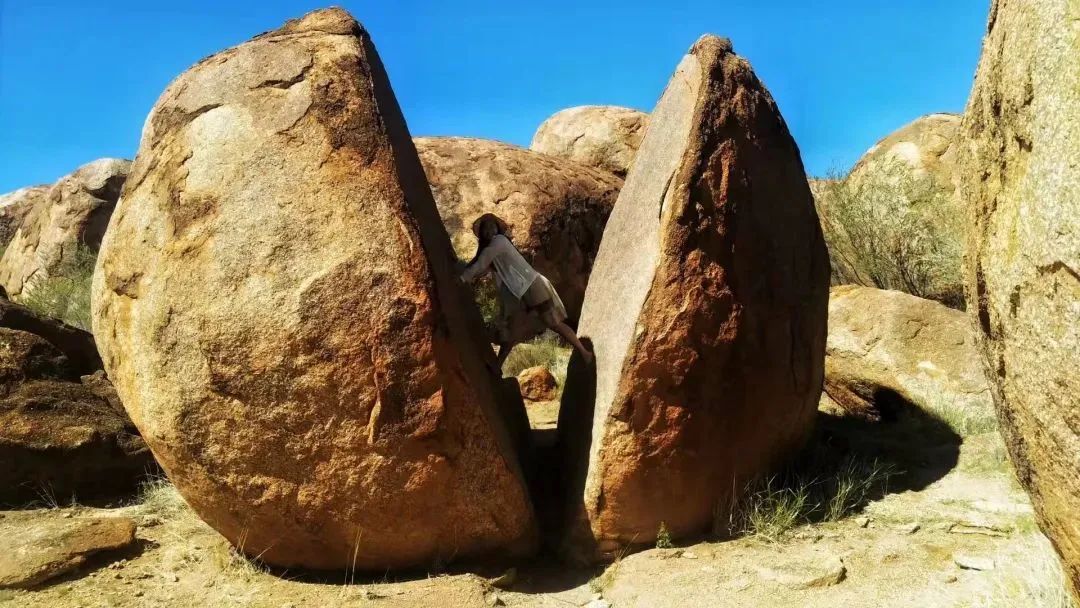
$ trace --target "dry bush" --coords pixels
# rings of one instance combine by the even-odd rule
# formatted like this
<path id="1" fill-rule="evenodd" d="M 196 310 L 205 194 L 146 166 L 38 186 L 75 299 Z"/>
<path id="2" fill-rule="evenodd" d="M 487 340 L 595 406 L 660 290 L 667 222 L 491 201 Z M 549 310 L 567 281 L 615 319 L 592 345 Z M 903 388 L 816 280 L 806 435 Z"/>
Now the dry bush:
<path id="1" fill-rule="evenodd" d="M 545 366 L 552 373 L 560 387 L 564 385 L 567 366 L 571 352 L 569 348 L 558 335 L 546 330 L 544 334 L 528 342 L 516 345 L 510 353 L 503 366 L 503 373 L 507 376 L 516 376 L 526 369 L 537 366 Z"/>
<path id="2" fill-rule="evenodd" d="M 901 291 L 917 296 L 940 301 L 955 308 L 963 308 L 963 300 L 961 272 L 963 219 L 945 186 L 936 182 L 930 174 L 916 175 L 903 161 L 897 160 L 883 168 L 873 176 L 857 180 L 841 177 L 835 171 L 815 188 L 820 218 L 833 262 L 834 276 L 838 281 Z"/>

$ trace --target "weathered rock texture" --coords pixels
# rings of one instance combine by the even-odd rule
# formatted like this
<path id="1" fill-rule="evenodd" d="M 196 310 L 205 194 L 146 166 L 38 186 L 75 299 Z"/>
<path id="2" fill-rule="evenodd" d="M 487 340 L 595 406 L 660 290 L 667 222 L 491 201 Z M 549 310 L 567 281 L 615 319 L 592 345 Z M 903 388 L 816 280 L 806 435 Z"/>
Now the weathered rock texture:
<path id="1" fill-rule="evenodd" d="M 105 239 L 94 280 L 94 326 L 108 371 L 128 411 L 177 488 L 200 516 L 244 551 L 276 566 L 363 570 L 422 565 L 454 557 L 530 552 L 536 541 L 534 517 L 513 442 L 526 427 L 524 408 L 488 369 L 495 359 L 481 332 L 481 319 L 456 278 L 452 250 L 389 82 L 369 36 L 346 11 L 320 10 L 196 64 L 167 88 L 150 115 L 132 173 Z"/>
<path id="2" fill-rule="evenodd" d="M 25 218 L 36 205 L 45 198 L 49 190 L 49 186 L 35 186 L 20 189 L 4 195 L 0 195 L 0 245 L 6 246 L 12 239 Z"/>
<path id="3" fill-rule="evenodd" d="M 34 204 L 19 226 L 0 260 L 0 282 L 11 297 L 26 296 L 38 281 L 45 280 L 66 262 L 72 261 L 80 246 L 97 252 L 130 167 L 130 161 L 116 159 L 100 159 L 81 167 L 52 186 L 45 197 Z"/>
<path id="4" fill-rule="evenodd" d="M 625 177 L 631 166 L 643 139 L 648 121 L 648 114 L 632 109 L 614 106 L 582 106 L 562 110 L 544 121 L 536 130 L 529 149 L 542 153 L 566 158 Z"/>
<path id="5" fill-rule="evenodd" d="M 996 0 L 992 6 L 987 37 L 962 129 L 961 190 L 968 212 L 970 236 L 965 272 L 969 310 L 976 327 L 1003 430 L 1018 477 L 1030 494 L 1041 526 L 1061 556 L 1075 596 L 1080 600 L 1080 399 L 1080 199 L 1080 37 L 1078 5 L 1070 0 L 1026 1 Z"/>
<path id="6" fill-rule="evenodd" d="M 662 521 L 675 538 L 705 531 L 750 478 L 765 473 L 801 445 L 811 427 L 822 386 L 828 291 L 828 260 L 799 152 L 772 98 L 746 61 L 733 53 L 728 40 L 705 35 L 685 56 L 651 116 L 649 131 L 609 221 L 587 291 L 579 332 L 596 348 L 595 374 L 573 358 L 560 414 L 560 442 L 570 461 L 568 549 L 580 559 L 610 554 L 624 544 L 653 542 Z"/>
<path id="7" fill-rule="evenodd" d="M 22 331 L 0 328 L 0 463 L 0 504 L 19 505 L 53 500 L 65 503 L 74 498 L 82 500 L 118 496 L 132 491 L 154 465 L 150 452 L 126 417 L 90 388 L 79 383 L 79 377 L 62 352 L 42 337 Z"/>
<path id="8" fill-rule="evenodd" d="M 7 546 L 5 551 L 0 553 L 0 588 L 31 588 L 74 570 L 85 564 L 89 557 L 99 553 L 124 549 L 134 544 L 136 525 L 130 518 L 93 518 L 89 519 L 53 519 L 15 526 L 1 526 Z"/>
<path id="9" fill-rule="evenodd" d="M 896 397 L 932 413 L 946 408 L 992 418 L 992 399 L 966 315 L 938 303 L 899 292 L 856 286 L 839 286 L 831 290 L 825 372 L 825 390 L 830 398 L 850 413 L 873 420 L 896 413 L 885 410 L 895 405 Z"/>
<path id="10" fill-rule="evenodd" d="M 962 117 L 952 114 L 932 114 L 920 118 L 884 138 L 864 154 L 844 180 L 817 180 L 812 184 L 831 258 L 834 284 L 858 284 L 902 291 L 944 302 L 954 307 L 963 307 L 963 292 L 960 265 L 964 244 L 963 208 L 956 193 L 958 179 L 956 135 Z"/>
<path id="11" fill-rule="evenodd" d="M 416 145 L 441 215 L 459 256 L 467 260 L 475 254 L 477 241 L 471 230 L 472 222 L 484 213 L 495 213 L 511 226 L 513 242 L 539 272 L 547 277 L 559 293 L 572 320 L 578 316 L 588 279 L 606 222 L 622 184 L 622 180 L 604 172 L 564 159 L 552 157 L 498 142 L 469 138 L 416 138 Z"/>

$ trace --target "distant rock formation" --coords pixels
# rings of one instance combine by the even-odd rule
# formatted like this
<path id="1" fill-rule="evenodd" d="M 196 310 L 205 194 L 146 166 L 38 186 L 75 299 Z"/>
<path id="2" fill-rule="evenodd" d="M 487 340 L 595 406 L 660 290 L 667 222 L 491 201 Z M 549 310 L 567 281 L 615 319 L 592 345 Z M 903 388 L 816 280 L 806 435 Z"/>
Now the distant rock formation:
<path id="1" fill-rule="evenodd" d="M 648 121 L 648 114 L 632 109 L 614 106 L 580 106 L 566 109 L 556 113 L 542 123 L 534 135 L 530 147 L 533 151 L 565 158 L 625 177 L 631 166 L 643 139 Z"/>
<path id="2" fill-rule="evenodd" d="M 674 539 L 707 531 L 749 480 L 770 471 L 802 445 L 813 424 L 822 384 L 828 292 L 828 259 L 799 152 L 773 99 L 745 60 L 735 55 L 728 40 L 705 35 L 683 59 L 651 117 L 649 130 L 610 218 L 585 297 L 579 333 L 595 347 L 595 368 L 572 358 L 559 419 L 560 447 L 568 460 L 564 549 L 580 561 L 612 556 L 630 544 L 653 544 L 662 523 Z"/>
<path id="3" fill-rule="evenodd" d="M 483 339 L 481 319 L 457 277 L 451 246 L 384 68 L 367 33 L 345 10 L 320 10 L 200 62 L 172 82 L 149 116 L 135 164 L 101 251 L 94 280 L 94 327 L 107 369 L 128 411 L 179 491 L 199 515 L 243 551 L 275 566 L 338 570 L 384 570 L 480 555 L 524 555 L 536 548 L 536 524 L 515 444 L 528 425 L 520 398 L 496 377 L 494 355 Z"/>
<path id="4" fill-rule="evenodd" d="M 834 284 L 855 284 L 902 291 L 943 302 L 955 308 L 963 308 L 963 291 L 960 268 L 965 236 L 962 218 L 963 210 L 956 192 L 958 179 L 956 134 L 962 117 L 952 114 L 932 114 L 920 118 L 884 138 L 864 154 L 846 178 L 838 180 L 815 180 L 812 184 L 832 262 Z"/>
<path id="5" fill-rule="evenodd" d="M 6 247 L 11 241 L 22 222 L 39 201 L 47 196 L 50 186 L 34 186 L 19 189 L 13 192 L 0 196 L 0 246 Z"/>
<path id="6" fill-rule="evenodd" d="M 873 420 L 895 413 L 886 411 L 897 398 L 930 412 L 939 411 L 944 407 L 985 417 L 992 417 L 992 400 L 979 355 L 965 314 L 935 302 L 895 291 L 848 285 L 832 288 L 829 306 L 829 330 L 825 363 L 825 392 L 838 404 L 851 414 Z"/>
<path id="7" fill-rule="evenodd" d="M 76 255 L 79 246 L 97 252 L 129 170 L 131 162 L 118 159 L 100 159 L 81 167 L 52 186 L 44 197 L 36 197 L 0 259 L 0 282 L 11 297 L 27 296 L 37 282 L 46 279 L 64 263 Z"/>
<path id="8" fill-rule="evenodd" d="M 1019 480 L 1030 494 L 1042 528 L 1062 558 L 1075 598 L 1080 601 L 1080 292 L 1080 40 L 1075 2 L 1064 0 L 1025 2 L 995 0 L 992 5 L 987 37 L 961 131 L 961 194 L 967 214 L 970 235 L 965 275 L 969 311 L 980 342 L 1004 434 Z"/>
<path id="9" fill-rule="evenodd" d="M 622 184 L 622 180 L 604 172 L 567 160 L 536 153 L 515 146 L 487 140 L 454 137 L 416 138 L 415 143 L 441 215 L 459 256 L 468 261 L 476 252 L 477 240 L 471 229 L 473 221 L 484 213 L 496 213 L 512 227 L 512 241 L 540 272 L 550 280 L 563 300 L 571 319 L 577 319 L 589 276 L 606 222 Z"/>

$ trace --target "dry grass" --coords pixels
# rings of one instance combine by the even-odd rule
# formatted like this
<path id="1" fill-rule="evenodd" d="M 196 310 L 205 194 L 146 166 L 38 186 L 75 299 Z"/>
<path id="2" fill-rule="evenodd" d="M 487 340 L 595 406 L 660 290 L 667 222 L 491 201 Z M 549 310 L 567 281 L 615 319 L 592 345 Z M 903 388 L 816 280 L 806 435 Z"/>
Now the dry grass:
<path id="1" fill-rule="evenodd" d="M 27 294 L 19 299 L 20 303 L 38 314 L 59 319 L 71 325 L 90 331 L 91 327 L 91 303 L 90 298 L 91 284 L 97 252 L 79 245 L 71 255 L 65 256 L 62 262 L 52 274 L 42 279 L 32 281 L 23 292 Z"/>
<path id="2" fill-rule="evenodd" d="M 887 491 L 889 479 L 897 472 L 895 466 L 875 460 L 850 455 L 836 461 L 820 446 L 810 445 L 797 460 L 795 464 L 779 475 L 756 482 L 745 489 L 739 503 L 727 511 L 726 519 L 714 521 L 714 529 L 720 536 L 737 535 L 753 535 L 772 542 L 782 541 L 791 531 L 803 525 L 825 521 L 838 521 L 856 513 L 873 498 Z"/>
<path id="3" fill-rule="evenodd" d="M 555 377 L 560 387 L 564 385 L 567 365 L 571 354 L 571 349 L 563 343 L 562 339 L 552 332 L 548 331 L 531 341 L 515 346 L 503 366 L 503 374 L 509 376 L 516 376 L 526 369 L 541 365 L 547 367 Z"/>

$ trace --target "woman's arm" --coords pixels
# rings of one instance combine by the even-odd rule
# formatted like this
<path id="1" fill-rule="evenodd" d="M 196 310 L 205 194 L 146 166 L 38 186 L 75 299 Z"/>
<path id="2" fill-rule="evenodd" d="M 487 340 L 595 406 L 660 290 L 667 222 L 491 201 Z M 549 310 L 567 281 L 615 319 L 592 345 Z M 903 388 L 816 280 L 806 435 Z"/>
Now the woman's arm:
<path id="1" fill-rule="evenodd" d="M 497 246 L 501 239 L 494 239 L 489 245 L 479 252 L 469 264 L 461 276 L 461 280 L 466 283 L 470 283 L 489 269 L 498 252 Z"/>

